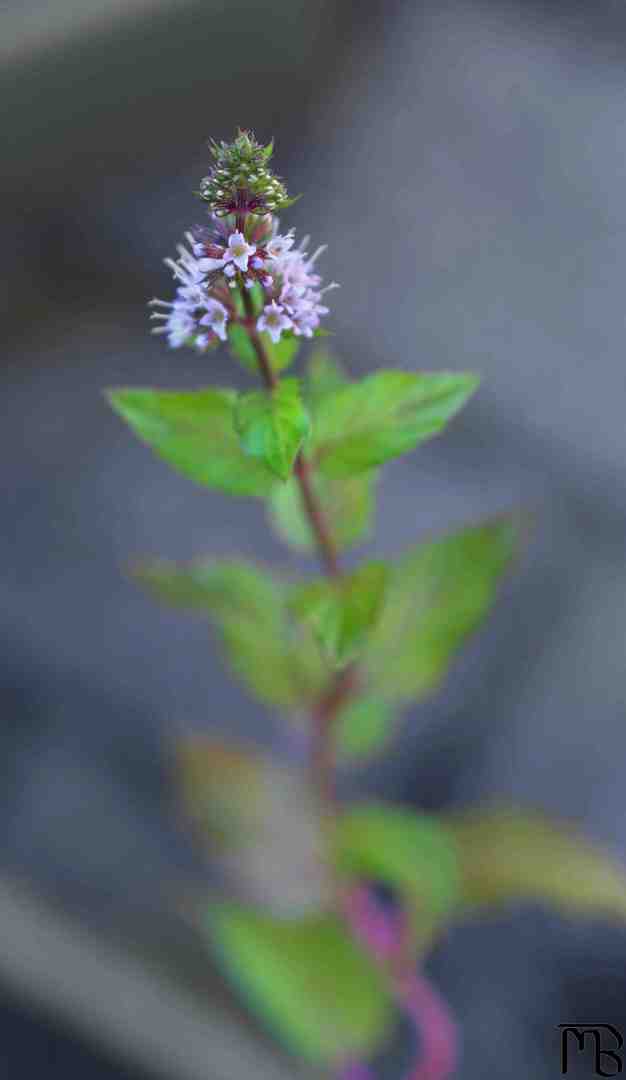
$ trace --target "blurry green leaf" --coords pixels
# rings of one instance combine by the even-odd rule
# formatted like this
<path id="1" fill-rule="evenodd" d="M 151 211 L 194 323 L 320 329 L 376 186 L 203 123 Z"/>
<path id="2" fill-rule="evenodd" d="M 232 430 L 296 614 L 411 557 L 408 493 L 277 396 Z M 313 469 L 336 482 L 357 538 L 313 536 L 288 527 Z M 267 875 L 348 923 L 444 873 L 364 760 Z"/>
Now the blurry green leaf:
<path id="1" fill-rule="evenodd" d="M 258 373 L 258 361 L 256 352 L 249 335 L 245 327 L 238 323 L 231 322 L 228 326 L 228 340 L 231 353 L 235 359 L 239 361 L 247 370 L 253 373 Z"/>
<path id="2" fill-rule="evenodd" d="M 477 527 L 472 527 L 427 544 L 422 544 L 394 563 L 390 573 L 385 603 L 369 641 L 364 659 L 372 692 L 391 701 L 422 697 L 436 688 L 443 678 L 454 655 L 468 635 L 477 627 L 492 605 L 499 579 L 515 548 L 516 529 L 512 520 L 501 518 Z"/>
<path id="3" fill-rule="evenodd" d="M 162 601 L 205 614 L 218 626 L 233 669 L 258 698 L 271 704 L 286 707 L 297 706 L 312 699 L 324 684 L 327 674 L 320 652 L 311 635 L 294 625 L 287 607 L 288 589 L 283 583 L 261 569 L 240 561 L 211 560 L 187 565 L 158 561 L 141 565 L 134 570 L 135 577 Z"/>
<path id="4" fill-rule="evenodd" d="M 339 364 L 326 349 L 317 348 L 310 358 L 307 368 L 304 384 L 304 395 L 307 405 L 315 418 L 325 398 L 329 395 L 349 384 L 348 378 Z"/>
<path id="5" fill-rule="evenodd" d="M 399 371 L 381 371 L 326 396 L 316 418 L 313 445 L 320 468 L 330 475 L 345 475 L 371 468 L 412 449 L 419 443 L 440 431 L 460 409 L 479 384 L 476 375 L 444 373 L 415 374 Z"/>
<path id="6" fill-rule="evenodd" d="M 228 338 L 231 354 L 249 371 L 258 375 L 259 365 L 256 350 L 245 327 L 238 323 L 230 323 L 228 329 Z M 263 332 L 259 335 L 263 344 L 273 370 L 279 372 L 287 368 L 294 360 L 300 347 L 301 341 L 295 335 L 283 334 L 279 342 L 275 345 L 267 333 Z"/>
<path id="7" fill-rule="evenodd" d="M 388 703 L 374 698 L 364 697 L 350 702 L 341 710 L 334 725 L 335 743 L 339 760 L 350 760 L 372 754 L 381 748 L 389 739 L 393 728 L 395 717 Z"/>
<path id="8" fill-rule="evenodd" d="M 527 900 L 549 903 L 569 914 L 626 918 L 626 868 L 583 837 L 572 826 L 554 823 L 539 813 L 504 809 L 479 810 L 449 819 L 447 824 L 459 850 L 462 867 L 462 889 L 464 902 L 471 907 L 499 905 Z"/>
<path id="9" fill-rule="evenodd" d="M 228 745 L 214 738 L 196 737 L 181 741 L 178 747 L 178 772 L 185 811 L 195 826 L 196 834 L 224 876 L 229 893 L 245 902 L 262 904 L 276 915 L 301 915 L 327 906 L 327 872 L 320 851 L 320 811 L 306 773 L 280 765 L 253 749 Z"/>
<path id="10" fill-rule="evenodd" d="M 412 916 L 416 928 L 421 935 L 435 921 L 450 913 L 459 901 L 460 878 L 456 846 L 446 828 L 435 819 L 404 808 L 365 803 L 346 812 L 338 820 L 336 838 L 336 855 L 339 868 L 346 872 L 382 882 L 399 891 Z"/>
<path id="11" fill-rule="evenodd" d="M 372 470 L 348 477 L 328 477 L 316 470 L 311 473 L 311 482 L 317 498 L 330 525 L 330 531 L 338 549 L 343 550 L 364 539 L 369 531 L 374 503 L 374 491 L 377 478 L 377 470 Z M 285 484 L 276 486 L 270 494 L 268 506 L 271 523 L 283 540 L 299 551 L 312 551 L 316 549 L 316 540 L 302 505 L 302 498 L 297 480 L 292 477 Z"/>
<path id="12" fill-rule="evenodd" d="M 233 409 L 236 399 L 235 391 L 211 389 L 184 392 L 143 389 L 116 389 L 108 392 L 108 398 L 113 408 L 151 448 L 177 470 L 200 484 L 232 494 L 266 496 L 276 484 L 276 478 L 265 464 L 247 457 L 233 428 Z"/>
<path id="13" fill-rule="evenodd" d="M 378 618 L 383 601 L 387 575 L 387 569 L 384 563 L 366 563 L 351 574 L 343 576 L 338 580 L 321 579 L 294 588 L 289 605 L 296 615 L 312 628 L 329 657 L 338 665 L 343 666 L 355 657 Z"/>
<path id="14" fill-rule="evenodd" d="M 234 413 L 234 424 L 244 450 L 247 454 L 266 463 L 275 474 L 284 480 L 290 475 L 296 454 L 309 429 L 309 419 L 300 396 L 299 383 L 297 379 L 283 379 L 273 391 L 253 391 L 239 396 Z"/>
<path id="15" fill-rule="evenodd" d="M 263 288 L 257 280 L 248 291 L 248 294 L 252 302 L 252 307 L 254 315 L 260 315 L 265 305 L 265 293 Z"/>
<path id="16" fill-rule="evenodd" d="M 209 927 L 218 955 L 227 973 L 244 994 L 252 1006 L 289 1048 L 311 1062 L 331 1067 L 343 1059 L 371 1052 L 384 1038 L 393 1016 L 390 1000 L 379 971 L 349 935 L 340 922 L 332 916 L 312 917 L 295 921 L 279 921 L 251 910 L 225 904 L 213 906 L 209 913 Z"/>
<path id="17" fill-rule="evenodd" d="M 300 348 L 301 343 L 301 339 L 289 333 L 283 333 L 278 343 L 273 343 L 268 335 L 264 332 L 261 336 L 265 341 L 273 370 L 279 372 L 286 369 L 294 360 Z"/>

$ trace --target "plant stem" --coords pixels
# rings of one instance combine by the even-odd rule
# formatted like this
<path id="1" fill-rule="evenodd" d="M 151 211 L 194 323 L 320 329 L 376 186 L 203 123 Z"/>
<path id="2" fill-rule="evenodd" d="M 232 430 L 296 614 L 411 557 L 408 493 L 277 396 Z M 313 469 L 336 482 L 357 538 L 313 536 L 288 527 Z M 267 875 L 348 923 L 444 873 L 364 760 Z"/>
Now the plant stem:
<path id="1" fill-rule="evenodd" d="M 357 669 L 352 665 L 336 674 L 327 690 L 312 709 L 311 773 L 314 787 L 318 794 L 323 810 L 328 817 L 336 816 L 337 808 L 335 789 L 335 759 L 333 733 L 334 723 L 341 708 L 354 691 L 357 683 Z M 337 548 L 324 510 L 316 494 L 312 480 L 312 465 L 300 450 L 294 462 L 294 474 L 299 485 L 302 504 L 315 539 L 320 559 L 327 576 L 335 580 L 341 575 Z M 263 342 L 256 328 L 252 299 L 245 287 L 242 291 L 246 318 L 246 328 L 257 356 L 260 373 L 269 392 L 275 391 L 279 381 L 273 369 Z"/>
<path id="2" fill-rule="evenodd" d="M 300 450 L 294 464 L 294 473 L 298 482 L 303 506 L 315 538 L 320 558 L 328 576 L 335 578 L 340 575 L 340 570 L 337 550 L 327 518 L 313 488 L 310 463 Z M 252 299 L 246 288 L 242 289 L 247 324 L 246 328 L 258 359 L 260 373 L 269 391 L 275 390 L 279 381 L 272 367 L 264 345 L 254 324 L 254 313 Z"/>

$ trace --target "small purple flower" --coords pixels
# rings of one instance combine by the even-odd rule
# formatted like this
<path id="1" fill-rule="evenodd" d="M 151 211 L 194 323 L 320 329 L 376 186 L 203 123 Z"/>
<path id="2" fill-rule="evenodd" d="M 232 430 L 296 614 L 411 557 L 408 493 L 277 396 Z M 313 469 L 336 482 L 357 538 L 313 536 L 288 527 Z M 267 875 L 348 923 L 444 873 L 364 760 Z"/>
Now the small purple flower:
<path id="1" fill-rule="evenodd" d="M 209 327 L 222 341 L 226 341 L 227 335 L 226 328 L 228 320 L 228 312 L 225 306 L 215 299 L 211 298 L 206 303 L 207 312 L 199 321 L 200 325 Z"/>
<path id="2" fill-rule="evenodd" d="M 224 254 L 224 261 L 227 263 L 233 262 L 238 269 L 245 272 L 248 268 L 248 261 L 250 257 L 254 255 L 256 251 L 256 246 L 248 244 L 242 232 L 233 232 L 228 239 L 228 246 Z"/>
<path id="3" fill-rule="evenodd" d="M 291 319 L 286 313 L 283 308 L 273 301 L 270 304 L 265 306 L 264 310 L 257 320 L 257 329 L 260 331 L 266 331 L 269 335 L 275 344 L 279 341 L 283 330 L 291 328 L 293 324 Z"/>
<path id="4" fill-rule="evenodd" d="M 184 344 L 194 335 L 196 328 L 196 322 L 193 315 L 193 310 L 186 301 L 176 300 L 172 303 L 156 300 L 152 300 L 150 306 L 164 307 L 167 310 L 153 313 L 150 318 L 154 319 L 163 320 L 163 324 L 154 328 L 152 333 L 163 333 L 167 335 L 168 344 L 173 348 L 178 348 Z"/>
<path id="5" fill-rule="evenodd" d="M 285 236 L 276 235 L 268 243 L 266 249 L 268 256 L 268 270 L 278 279 L 280 290 L 279 297 L 280 303 L 292 321 L 292 327 L 295 335 L 311 338 L 319 325 L 321 316 L 328 313 L 328 308 L 321 302 L 324 293 L 338 286 L 334 282 L 321 289 L 321 278 L 313 269 L 316 261 L 326 248 L 320 247 L 310 256 L 307 252 L 309 238 L 305 236 L 297 249 L 292 250 L 293 238 L 291 232 Z"/>
<path id="6" fill-rule="evenodd" d="M 275 259 L 281 259 L 292 248 L 294 241 L 293 229 L 284 235 L 276 235 L 270 239 L 266 246 L 266 250 L 269 257 Z"/>

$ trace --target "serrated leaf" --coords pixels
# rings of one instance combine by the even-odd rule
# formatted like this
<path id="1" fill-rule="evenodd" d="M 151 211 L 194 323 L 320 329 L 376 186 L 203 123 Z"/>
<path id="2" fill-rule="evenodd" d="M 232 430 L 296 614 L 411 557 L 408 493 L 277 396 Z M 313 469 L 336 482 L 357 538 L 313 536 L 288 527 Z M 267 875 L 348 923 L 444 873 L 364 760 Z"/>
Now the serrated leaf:
<path id="1" fill-rule="evenodd" d="M 349 810 L 339 818 L 336 828 L 336 857 L 339 870 L 384 883 L 399 892 L 411 915 L 416 933 L 421 937 L 430 932 L 433 926 L 454 909 L 460 897 L 460 873 L 456 846 L 447 829 L 435 818 L 416 813 L 409 809 L 373 803 L 366 803 Z"/>
<path id="2" fill-rule="evenodd" d="M 394 563 L 390 571 L 385 603 L 370 638 L 364 659 L 372 692 L 388 700 L 420 699 L 437 688 L 444 677 L 454 656 L 469 634 L 476 629 L 492 605 L 499 580 L 515 549 L 516 530 L 512 519 L 501 518 L 479 526 L 466 529 L 430 543 L 419 545 Z"/>
<path id="3" fill-rule="evenodd" d="M 417 374 L 392 370 L 378 372 L 345 387 L 326 397 L 316 419 L 313 445 L 319 467 L 330 475 L 345 475 L 369 469 L 410 450 L 426 439 L 442 430 L 446 423 L 457 413 L 477 387 L 479 379 L 476 375 L 447 373 Z"/>
<path id="4" fill-rule="evenodd" d="M 393 1011 L 381 974 L 336 918 L 330 915 L 291 921 L 280 921 L 234 905 L 213 905 L 209 913 L 209 928 L 219 958 L 227 973 L 257 1012 L 290 1049 L 312 1063 L 333 1066 L 349 1057 L 369 1053 L 379 1045 L 391 1023 Z"/>
<path id="5" fill-rule="evenodd" d="M 250 458 L 244 453 L 233 427 L 233 410 L 236 399 L 235 391 L 215 389 L 182 392 L 119 388 L 108 392 L 108 398 L 113 408 L 153 450 L 179 472 L 202 485 L 231 494 L 259 496 L 266 496 L 276 484 L 276 477 L 263 462 Z"/>
<path id="6" fill-rule="evenodd" d="M 335 746 L 339 762 L 348 762 L 371 755 L 382 748 L 391 736 L 396 716 L 388 703 L 376 698 L 362 697 L 349 702 L 339 713 L 334 726 Z"/>
<path id="7" fill-rule="evenodd" d="M 301 342 L 294 334 L 283 334 L 279 342 L 275 344 L 265 331 L 259 335 L 272 368 L 277 373 L 287 368 L 294 360 L 299 350 Z M 247 370 L 258 375 L 259 365 L 257 354 L 246 328 L 238 323 L 229 323 L 228 338 L 231 354 Z"/>
<path id="8" fill-rule="evenodd" d="M 261 904 L 276 915 L 291 916 L 319 911 L 328 905 L 327 872 L 321 854 L 320 809 L 308 779 L 302 772 L 278 764 L 254 749 L 228 745 L 215 738 L 195 737 L 180 742 L 177 748 L 178 775 L 184 808 L 195 827 L 195 834 L 210 855 L 212 864 L 222 872 L 228 892 L 244 902 Z"/>
<path id="9" fill-rule="evenodd" d="M 567 914 L 626 918 L 626 867 L 587 840 L 569 824 L 554 822 L 538 812 L 502 808 L 490 810 L 481 810 L 448 819 L 447 825 L 459 851 L 462 868 L 462 891 L 464 903 L 471 908 L 497 906 L 522 900 L 549 903 Z"/>
<path id="10" fill-rule="evenodd" d="M 253 391 L 239 396 L 234 413 L 234 424 L 245 453 L 265 463 L 280 479 L 285 480 L 290 475 L 296 454 L 309 430 L 310 422 L 301 398 L 298 379 L 285 379 L 272 391 Z"/>
<path id="11" fill-rule="evenodd" d="M 293 588 L 290 603 L 291 609 L 299 619 L 311 627 L 329 657 L 339 666 L 343 666 L 353 660 L 363 646 L 379 615 L 383 601 L 387 577 L 387 568 L 384 563 L 373 562 L 365 564 L 351 574 L 343 576 L 338 580 L 321 579 Z"/>
<path id="12" fill-rule="evenodd" d="M 304 628 L 294 625 L 287 606 L 288 586 L 261 569 L 238 560 L 210 560 L 184 565 L 161 560 L 140 565 L 133 571 L 136 578 L 158 598 L 170 604 L 209 616 L 220 632 L 230 662 L 235 672 L 255 695 L 265 702 L 282 707 L 297 707 L 312 700 L 326 682 L 327 670 L 313 637 Z"/>

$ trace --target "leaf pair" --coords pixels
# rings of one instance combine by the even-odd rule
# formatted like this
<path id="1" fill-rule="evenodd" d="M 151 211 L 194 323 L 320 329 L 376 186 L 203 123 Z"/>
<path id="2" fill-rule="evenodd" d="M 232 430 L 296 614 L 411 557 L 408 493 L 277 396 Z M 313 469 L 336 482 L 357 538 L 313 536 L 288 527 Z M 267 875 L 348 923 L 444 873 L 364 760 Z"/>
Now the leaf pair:
<path id="1" fill-rule="evenodd" d="M 332 669 L 358 659 L 361 691 L 339 718 L 337 732 L 341 753 L 369 752 L 385 740 L 392 720 L 391 705 L 422 698 L 437 688 L 460 646 L 489 611 L 500 577 L 515 547 L 515 524 L 505 517 L 416 547 L 394 564 L 371 562 L 336 582 L 323 579 L 292 586 L 256 566 L 234 560 L 214 560 L 183 566 L 161 560 L 138 567 L 136 577 L 163 601 L 208 616 L 217 625 L 233 668 L 254 694 L 268 704 L 297 710 L 310 704 L 326 685 Z"/>
<path id="2" fill-rule="evenodd" d="M 143 440 L 175 468 L 197 482 L 232 494 L 265 496 L 289 476 L 298 450 L 307 439 L 307 451 L 314 456 L 318 470 L 327 481 L 344 477 L 353 478 L 410 449 L 439 430 L 457 412 L 478 383 L 472 375 L 414 374 L 385 370 L 354 384 L 342 384 L 340 379 L 313 387 L 314 407 L 312 421 L 298 379 L 283 380 L 273 392 L 255 391 L 239 396 L 234 391 L 211 389 L 185 392 L 121 389 L 108 392 L 111 404 Z M 278 367 L 294 353 L 288 337 L 282 360 L 275 360 Z M 243 355 L 248 345 L 241 340 L 238 347 Z"/>

